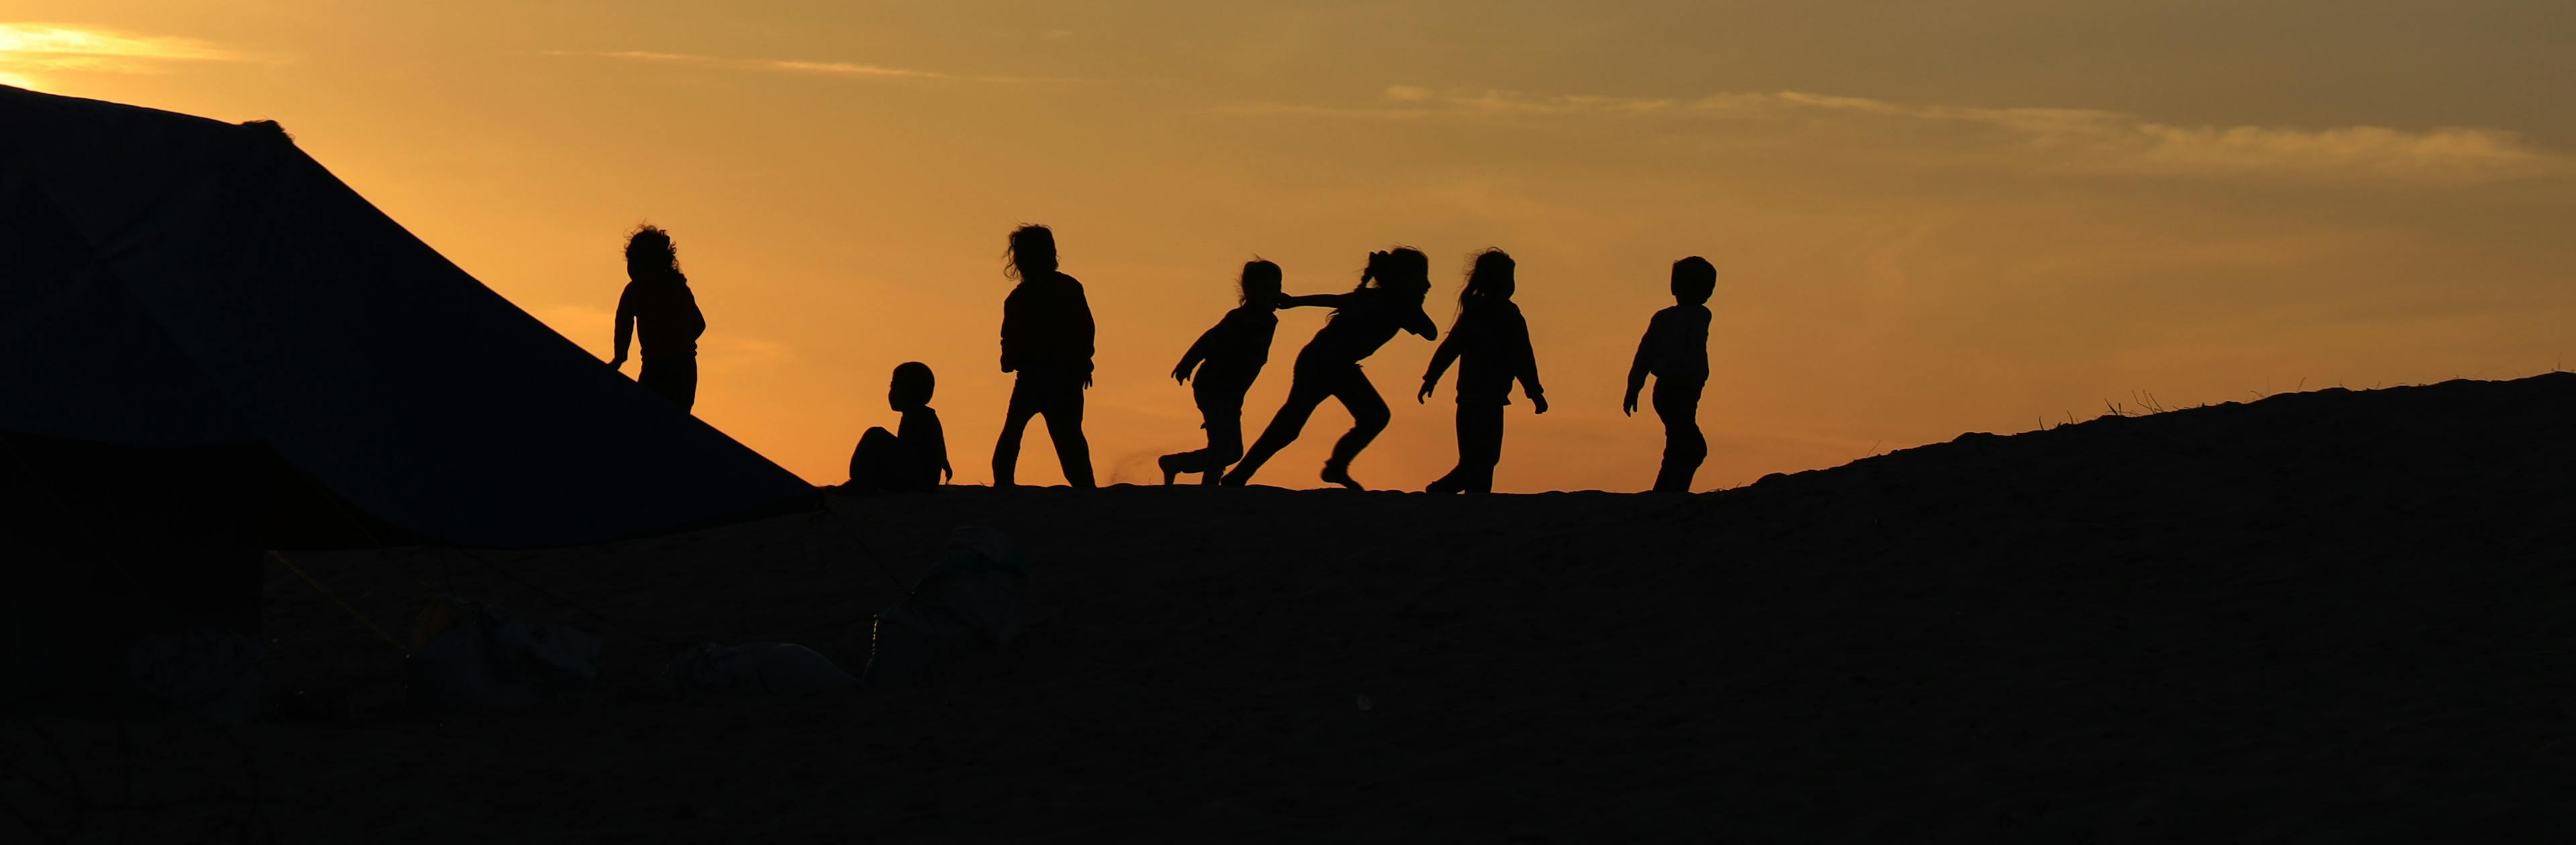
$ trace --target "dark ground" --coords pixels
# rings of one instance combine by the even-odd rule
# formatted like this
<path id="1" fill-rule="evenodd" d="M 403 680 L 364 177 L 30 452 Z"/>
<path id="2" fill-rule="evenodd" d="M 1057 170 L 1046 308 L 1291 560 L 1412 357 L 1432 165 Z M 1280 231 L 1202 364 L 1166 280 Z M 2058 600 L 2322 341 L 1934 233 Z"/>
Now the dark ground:
<path id="1" fill-rule="evenodd" d="M 840 516 L 793 516 L 665 538 L 536 553 L 402 549 L 305 555 L 297 563 L 397 635 L 443 586 L 609 637 L 601 696 L 576 715 L 438 720 L 379 706 L 344 722 L 267 721 L 230 734 L 166 723 L 12 719 L 0 725 L 0 838 L 171 841 L 250 834 L 275 841 L 1361 840 L 1510 841 L 2094 841 L 2530 839 L 2576 816 L 2576 374 L 2359 392 L 2329 390 L 2001 437 L 1982 435 L 1686 498 L 1593 493 L 1462 497 L 1260 489 L 950 490 L 929 496 L 839 500 Z M 949 527 L 1000 526 L 1025 548 L 1053 618 L 1013 650 L 980 655 L 930 686 L 810 699 L 642 700 L 618 694 L 690 642 L 803 641 L 857 666 L 866 618 L 933 560 Z M 398 653 L 296 576 L 273 564 L 266 584 L 273 682 L 330 692 L 396 679 Z"/>

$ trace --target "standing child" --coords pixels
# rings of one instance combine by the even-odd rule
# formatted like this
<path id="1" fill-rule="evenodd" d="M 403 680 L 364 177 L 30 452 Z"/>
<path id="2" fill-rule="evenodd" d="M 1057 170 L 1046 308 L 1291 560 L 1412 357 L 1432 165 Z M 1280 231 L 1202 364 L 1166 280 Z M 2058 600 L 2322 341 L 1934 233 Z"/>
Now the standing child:
<path id="1" fill-rule="evenodd" d="M 1350 462 L 1386 427 L 1391 415 L 1382 397 L 1366 377 L 1360 364 L 1401 330 L 1436 340 L 1437 328 L 1421 307 L 1428 290 L 1427 258 L 1416 249 L 1401 247 L 1371 254 L 1360 284 L 1349 293 L 1283 297 L 1278 307 L 1329 306 L 1336 309 L 1327 323 L 1301 351 L 1294 365 L 1291 389 L 1279 412 L 1244 456 L 1219 482 L 1229 486 L 1243 486 L 1270 457 L 1296 440 L 1309 416 L 1326 398 L 1338 399 L 1353 417 L 1354 427 L 1335 443 L 1320 478 L 1349 489 L 1365 489 L 1349 473 Z"/>
<path id="2" fill-rule="evenodd" d="M 1095 487 L 1087 442 L 1082 431 L 1084 392 L 1091 384 L 1094 324 L 1081 283 L 1058 270 L 1056 242 L 1047 226 L 1026 224 L 1010 234 L 1006 275 L 1020 282 L 1005 300 L 1001 340 L 1001 370 L 1018 373 L 992 458 L 995 487 L 1014 487 L 1016 463 L 1025 426 L 1033 416 L 1043 414 L 1068 484 L 1078 489 Z"/>
<path id="3" fill-rule="evenodd" d="M 894 368 L 888 395 L 889 404 L 901 414 L 898 431 L 891 433 L 881 427 L 872 427 L 864 433 L 850 460 L 847 490 L 862 493 L 917 492 L 935 490 L 945 478 L 954 478 L 944 442 L 944 431 L 935 411 L 928 406 L 936 385 L 931 369 L 919 362 L 907 362 Z"/>
<path id="4" fill-rule="evenodd" d="M 1243 455 L 1241 416 L 1246 393 L 1264 366 L 1277 326 L 1276 304 L 1281 288 L 1281 270 L 1275 263 L 1258 259 L 1245 263 L 1239 278 L 1240 303 L 1190 347 L 1171 375 L 1180 382 L 1189 383 L 1195 370 L 1194 399 L 1201 413 L 1208 443 L 1204 449 L 1161 456 L 1158 462 L 1168 486 L 1181 473 L 1204 473 L 1202 484 L 1217 485 L 1224 470 Z"/>
<path id="5" fill-rule="evenodd" d="M 1451 363 L 1461 361 L 1457 393 L 1456 428 L 1459 458 L 1456 468 L 1426 487 L 1426 493 L 1491 493 L 1494 471 L 1501 454 L 1505 409 L 1512 382 L 1518 380 L 1538 415 L 1549 409 L 1538 379 L 1526 321 L 1511 298 L 1515 291 L 1515 261 L 1500 249 L 1488 249 L 1476 256 L 1460 299 L 1460 313 L 1429 364 L 1416 401 L 1426 401 Z"/>
<path id="6" fill-rule="evenodd" d="M 1651 404 L 1666 428 L 1667 442 L 1654 490 L 1660 492 L 1689 492 L 1692 478 L 1707 452 L 1706 442 L 1696 422 L 1697 406 L 1709 371 L 1705 346 L 1712 315 L 1705 303 L 1712 296 L 1716 275 L 1712 264 L 1696 255 L 1674 263 L 1671 276 L 1671 291 L 1678 304 L 1655 313 L 1642 340 L 1630 372 L 1622 412 L 1633 415 L 1648 374 L 1657 378 Z"/>

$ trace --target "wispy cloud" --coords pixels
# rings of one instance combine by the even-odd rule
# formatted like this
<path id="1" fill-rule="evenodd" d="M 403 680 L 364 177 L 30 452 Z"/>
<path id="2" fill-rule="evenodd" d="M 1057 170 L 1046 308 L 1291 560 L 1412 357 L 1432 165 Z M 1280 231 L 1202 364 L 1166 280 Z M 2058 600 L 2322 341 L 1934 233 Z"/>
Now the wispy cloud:
<path id="1" fill-rule="evenodd" d="M 1595 95 L 1541 95 L 1495 90 L 1476 92 L 1442 91 L 1411 85 L 1393 85 L 1382 90 L 1380 102 L 1360 105 L 1257 104 L 1228 107 L 1226 111 L 1247 114 L 1324 115 L 1386 119 L 1465 118 L 1477 117 L 1692 114 L 1720 117 L 1736 111 L 1750 117 L 1750 108 L 1772 103 L 1775 95 L 1718 95 L 1699 99 L 1647 98 Z"/>
<path id="2" fill-rule="evenodd" d="M 2311 129 L 2265 126 L 2178 125 L 2111 111 L 2071 109 L 1911 106 L 1869 99 L 1785 92 L 1776 96 L 1783 102 L 1806 108 L 1906 119 L 1963 122 L 1994 127 L 2018 138 L 2022 150 L 2054 156 L 2063 166 L 2111 172 L 2170 173 L 2292 172 L 2377 175 L 2382 177 L 2469 180 L 2576 174 L 2576 162 L 2562 152 L 2538 147 L 2512 131 L 2481 127 L 2444 127 L 2415 131 L 2363 125 Z"/>
<path id="3" fill-rule="evenodd" d="M 160 73 L 171 62 L 224 62 L 253 61 L 258 57 L 195 39 L 137 34 L 114 30 L 66 24 L 15 22 L 0 22 L 0 83 L 32 88 L 38 85 L 37 73 L 60 72 Z"/>
<path id="4" fill-rule="evenodd" d="M 2481 181 L 2539 176 L 2576 176 L 2576 157 L 2535 145 L 2512 131 L 2482 127 L 2445 127 L 2416 131 L 2373 126 L 2311 127 L 2180 125 L 2119 112 L 2092 109 L 1952 107 L 1800 92 L 1724 93 L 1692 98 L 1651 98 L 1593 95 L 1541 95 L 1507 91 L 1440 91 L 1398 84 L 1384 90 L 1378 102 L 1355 106 L 1257 105 L 1230 109 L 1239 113 L 1405 120 L 1535 118 L 1647 118 L 1764 121 L 1786 124 L 1784 131 L 1829 120 L 1867 130 L 1877 124 L 1891 138 L 1912 143 L 1920 134 L 1901 125 L 1939 123 L 1975 130 L 1975 148 L 2000 155 L 1995 160 L 2068 172 L 2185 175 L 2254 173 L 2447 181 Z"/>
<path id="5" fill-rule="evenodd" d="M 1433 90 L 1419 86 L 1395 85 L 1385 89 L 1384 96 L 1391 101 L 1410 103 L 1419 103 L 1431 100 L 1437 94 Z"/>
<path id="6" fill-rule="evenodd" d="M 546 50 L 545 55 L 691 65 L 727 70 L 867 78 L 898 78 L 1016 83 L 1048 80 L 1016 77 L 948 74 L 942 72 L 835 61 L 748 59 L 642 51 L 587 52 Z"/>

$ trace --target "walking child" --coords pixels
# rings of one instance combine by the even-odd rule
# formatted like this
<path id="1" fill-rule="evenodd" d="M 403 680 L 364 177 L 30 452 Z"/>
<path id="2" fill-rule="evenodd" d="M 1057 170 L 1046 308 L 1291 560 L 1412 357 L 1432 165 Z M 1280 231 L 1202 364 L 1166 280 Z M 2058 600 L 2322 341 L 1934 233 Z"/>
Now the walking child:
<path id="1" fill-rule="evenodd" d="M 1628 377 L 1623 413 L 1633 415 L 1648 375 L 1655 377 L 1652 407 L 1665 426 L 1667 441 L 1654 490 L 1660 492 L 1689 492 L 1693 476 L 1706 455 L 1707 446 L 1696 420 L 1698 402 L 1709 372 L 1706 349 L 1708 330 L 1713 316 L 1705 304 L 1713 292 L 1717 272 L 1706 259 L 1694 256 L 1674 262 L 1670 287 L 1677 304 L 1655 313 L 1641 342 Z"/>
<path id="2" fill-rule="evenodd" d="M 1426 487 L 1426 493 L 1491 493 L 1495 468 L 1501 455 L 1505 410 L 1513 381 L 1517 380 L 1538 415 L 1549 409 L 1538 377 L 1526 320 L 1511 299 L 1516 289 L 1514 260 L 1499 248 L 1477 254 L 1460 297 L 1460 312 L 1429 364 L 1416 401 L 1430 397 L 1441 377 L 1454 361 L 1458 363 L 1456 430 L 1459 459 L 1455 468 Z"/>
<path id="3" fill-rule="evenodd" d="M 1276 306 L 1281 286 L 1281 270 L 1275 263 L 1258 259 L 1245 263 L 1239 278 L 1240 303 L 1189 348 L 1172 373 L 1175 380 L 1192 384 L 1194 400 L 1202 415 L 1208 444 L 1204 449 L 1161 456 L 1158 462 L 1168 486 L 1182 473 L 1203 473 L 1203 484 L 1216 485 L 1225 469 L 1243 455 L 1241 420 L 1244 397 L 1266 363 L 1277 325 Z"/>
<path id="4" fill-rule="evenodd" d="M 1084 392 L 1091 384 L 1095 326 L 1080 282 L 1058 270 L 1056 242 L 1047 226 L 1026 224 L 1010 234 L 1006 276 L 1020 282 L 1006 298 L 1001 333 L 1001 371 L 1018 373 L 992 461 L 995 487 L 1014 487 L 1016 464 L 1023 432 L 1031 417 L 1043 414 L 1068 484 L 1076 488 L 1094 488 L 1093 470 L 1082 426 Z"/>

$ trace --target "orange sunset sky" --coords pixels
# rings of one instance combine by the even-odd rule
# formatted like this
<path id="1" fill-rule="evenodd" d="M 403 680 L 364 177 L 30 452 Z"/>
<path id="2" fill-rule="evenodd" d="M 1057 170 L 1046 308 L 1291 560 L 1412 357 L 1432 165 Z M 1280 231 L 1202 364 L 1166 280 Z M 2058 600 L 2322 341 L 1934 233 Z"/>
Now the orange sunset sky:
<path id="1" fill-rule="evenodd" d="M 708 321 L 697 415 L 813 482 L 836 483 L 859 431 L 895 420 L 884 399 L 888 369 L 916 358 L 935 367 L 958 483 L 982 483 L 1010 378 L 996 369 L 1003 235 L 1020 221 L 1051 224 L 1101 326 L 1088 429 L 1103 483 L 1158 481 L 1152 457 L 1202 444 L 1188 390 L 1164 375 L 1191 340 L 1232 305 L 1234 271 L 1255 254 L 1282 264 L 1292 294 L 1348 290 L 1369 250 L 1410 243 L 1434 258 L 1432 313 L 1446 328 L 1470 251 L 1493 245 L 1513 252 L 1552 413 L 1514 404 L 1497 489 L 1644 489 L 1656 472 L 1659 425 L 1618 411 L 1625 366 L 1676 258 L 1699 253 L 1718 266 L 1701 488 L 1725 487 L 1980 430 L 2007 432 L 2092 416 L 2150 393 L 2165 406 L 2248 399 L 2263 391 L 2521 376 L 2566 366 L 2576 347 L 2576 5 L 2563 2 L 1638 2 L 1632 3 L 440 2 L 0 0 L 0 83 L 232 120 L 279 119 L 306 151 L 476 278 L 605 359 L 626 231 L 646 219 L 671 229 Z M 1366 364 L 1396 419 L 1353 472 L 1371 486 L 1417 488 L 1454 462 L 1451 393 L 1410 401 L 1433 344 L 1401 335 Z M 1325 318 L 1305 308 L 1283 315 L 1270 368 L 1246 405 L 1249 438 L 1284 396 L 1289 360 Z M 1305 487 L 1348 418 L 1330 403 L 1258 481 Z M 1024 484 L 1061 481 L 1045 436 L 1033 429 L 1020 465 Z"/>

